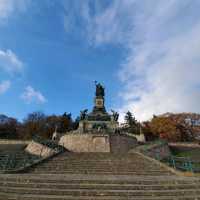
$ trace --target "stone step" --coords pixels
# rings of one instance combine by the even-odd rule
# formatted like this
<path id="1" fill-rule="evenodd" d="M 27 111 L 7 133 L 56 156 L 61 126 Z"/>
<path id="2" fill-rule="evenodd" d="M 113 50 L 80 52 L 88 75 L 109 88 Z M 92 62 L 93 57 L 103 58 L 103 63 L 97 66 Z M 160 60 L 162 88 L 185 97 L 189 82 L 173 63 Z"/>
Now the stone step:
<path id="1" fill-rule="evenodd" d="M 60 168 L 58 167 L 63 168 L 78 168 L 82 167 L 80 168 L 91 169 L 91 168 L 98 169 L 109 169 L 113 168 L 111 169 L 129 170 L 141 170 L 139 171 L 144 170 L 142 171 L 147 170 L 159 171 L 163 171 L 165 170 L 166 172 L 166 169 L 162 168 L 154 167 L 156 168 L 150 167 L 149 168 L 147 167 L 137 168 L 133 166 L 126 167 L 120 166 L 101 166 L 89 165 L 85 166 L 80 164 L 80 165 L 73 166 L 71 165 L 67 165 L 63 164 L 65 165 L 43 165 L 36 167 L 39 168 L 46 169 L 46 168 L 50 169 L 54 169 L 55 167 Z"/>
<path id="2" fill-rule="evenodd" d="M 128 197 L 106 196 L 95 196 L 97 197 L 85 196 L 76 197 L 72 196 L 48 195 L 39 194 L 41 195 L 33 195 L 25 194 L 21 196 L 20 196 L 17 194 L 10 194 L 0 193 L 0 200 L 23 200 L 200 200 L 200 196 L 198 195 L 193 196 L 191 195 L 186 195 L 178 197 L 171 196 L 163 197 L 142 197 L 140 196 Z"/>
<path id="3" fill-rule="evenodd" d="M 95 171 L 79 170 L 67 170 L 65 171 L 59 171 L 60 174 L 93 174 L 93 175 L 97 174 L 97 175 L 101 174 L 104 175 L 102 174 L 113 175 L 134 175 L 132 176 L 136 175 L 141 176 L 141 175 L 146 176 L 156 176 L 169 175 L 171 175 L 166 172 L 165 173 L 157 172 L 159 173 L 153 172 L 155 173 L 147 172 L 120 172 L 122 171 L 118 172 L 112 171 L 113 172 L 105 171 Z M 57 171 L 41 171 L 39 170 L 37 171 L 38 170 L 34 171 L 37 174 L 56 174 L 59 172 Z"/>
<path id="4" fill-rule="evenodd" d="M 52 160 L 63 162 L 68 161 L 69 159 L 73 162 L 77 161 L 78 159 L 81 162 L 87 161 L 96 162 L 118 162 L 120 161 L 125 162 L 134 163 L 134 161 L 143 162 L 145 162 L 139 159 L 141 158 L 133 158 L 135 157 L 131 158 L 123 159 L 117 158 L 113 159 L 107 158 L 108 159 L 99 158 L 95 158 L 97 159 L 91 158 L 92 159 L 88 158 L 84 159 L 80 157 L 73 154 L 74 157 L 68 155 L 65 159 L 60 158 L 59 155 L 57 157 L 53 157 Z"/>
<path id="5" fill-rule="evenodd" d="M 54 157 L 53 160 L 63 162 L 68 161 L 69 159 L 73 162 L 74 160 L 74 162 L 78 160 L 81 162 L 87 161 L 96 162 L 117 162 L 121 161 L 124 162 L 128 162 L 132 163 L 134 162 L 133 159 L 136 161 L 140 162 L 142 161 L 138 158 L 133 158 L 135 157 L 131 158 L 123 159 L 117 158 L 113 159 L 107 158 L 108 159 L 100 158 L 95 158 L 97 159 L 92 158 L 88 158 L 84 159 L 78 156 L 74 155 L 73 156 L 75 157 L 70 156 L 66 156 L 66 157 L 67 158 L 63 159 L 59 157 Z"/>
<path id="6" fill-rule="evenodd" d="M 88 164 L 94 164 L 99 165 L 97 164 L 105 165 L 110 164 L 110 165 L 114 163 L 115 164 L 122 165 L 126 163 L 127 164 L 129 164 L 135 166 L 148 164 L 150 166 L 156 166 L 155 164 L 146 162 L 136 162 L 138 161 L 133 162 L 117 161 L 95 161 L 87 160 L 81 161 L 77 159 L 76 161 L 73 161 L 69 159 L 65 161 L 58 161 L 52 162 L 56 165 L 67 163 L 65 164 L 71 164 L 76 165 L 81 163 L 82 164 L 88 165 L 86 164 L 90 163 Z"/>
<path id="7" fill-rule="evenodd" d="M 131 173 L 135 173 L 141 174 L 143 173 L 148 174 L 150 175 L 155 173 L 158 174 L 164 175 L 165 174 L 169 174 L 170 176 L 170 173 L 165 171 L 157 170 L 151 170 L 147 171 L 139 170 L 132 170 L 116 169 L 102 169 L 88 168 L 78 169 L 80 168 L 68 169 L 64 169 L 56 168 L 52 169 L 46 168 L 39 168 L 34 170 L 36 171 L 34 172 L 42 172 L 55 173 L 59 173 L 70 172 L 74 171 L 74 173 L 80 173 L 91 172 L 104 173 L 102 172 L 109 173 L 122 173 L 126 174 Z"/>
<path id="8" fill-rule="evenodd" d="M 185 185 L 190 184 L 200 184 L 200 180 L 198 179 L 185 178 L 181 178 L 174 176 L 161 176 L 157 177 L 153 176 L 134 176 L 130 177 L 117 175 L 118 176 L 114 176 L 90 175 L 81 175 L 75 174 L 74 176 L 72 175 L 55 174 L 47 175 L 49 174 L 43 175 L 27 174 L 20 174 L 18 175 L 13 174 L 9 175 L 1 175 L 0 178 L 0 183 L 12 182 L 21 183 L 48 183 L 53 184 L 57 183 L 61 184 L 74 184 L 78 183 L 83 184 L 92 184 L 96 183 L 101 184 L 118 184 L 122 185 L 126 184 L 139 185 L 171 185 L 176 184 L 174 185 L 183 184 Z"/>
<path id="9" fill-rule="evenodd" d="M 127 167 L 123 166 L 103 166 L 87 165 L 88 166 L 84 165 L 70 165 L 62 164 L 64 165 L 54 165 L 48 166 L 50 165 L 42 165 L 37 167 L 40 168 L 46 168 L 51 169 L 57 167 L 64 168 L 68 167 L 67 168 L 73 167 L 71 168 L 80 168 L 80 167 L 81 166 L 81 168 L 84 168 L 89 169 L 87 168 L 103 169 L 111 169 L 109 168 L 118 169 L 122 169 L 126 170 L 124 169 L 131 170 L 129 169 L 136 170 L 149 170 L 147 169 L 151 170 L 155 170 L 153 171 L 158 170 L 156 171 L 161 170 L 161 171 L 163 170 L 167 170 L 163 168 L 150 167 L 144 166 L 140 166 L 143 167 L 138 169 L 138 166 L 131 166 Z"/>
<path id="10" fill-rule="evenodd" d="M 68 173 L 77 174 L 75 173 L 82 174 L 111 174 L 144 175 L 154 175 L 156 176 L 165 174 L 167 175 L 171 175 L 171 172 L 158 165 L 154 163 L 150 163 L 149 160 L 142 158 L 140 155 L 136 154 L 118 155 L 110 153 L 72 153 L 66 152 L 59 155 L 46 162 L 40 164 L 39 166 L 33 167 L 27 172 L 38 174 L 45 174 L 49 173 L 52 174 L 57 173 L 61 173 L 65 174 Z"/>
<path id="11" fill-rule="evenodd" d="M 47 189 L 45 188 L 60 189 L 93 189 L 114 190 L 160 190 L 167 189 L 165 190 L 185 189 L 199 189 L 200 187 L 200 183 L 198 184 L 168 184 L 158 185 L 160 184 L 154 185 L 146 185 L 142 184 L 138 185 L 128 184 L 113 184 L 115 183 L 109 184 L 87 183 L 70 183 L 64 184 L 57 182 L 59 183 L 47 183 L 49 182 L 43 183 L 34 183 L 26 182 L 22 183 L 16 182 L 12 182 L 6 181 L 8 182 L 0 182 L 0 187 L 8 187 L 27 188 L 42 188 Z"/>
<path id="12" fill-rule="evenodd" d="M 52 190 L 51 188 L 31 188 L 11 187 L 7 187 L 1 186 L 0 188 L 0 192 L 4 192 L 10 194 L 15 193 L 20 195 L 27 194 L 31 194 L 56 195 L 60 195 L 83 196 L 92 196 L 90 197 L 99 196 L 116 196 L 129 197 L 142 196 L 144 197 L 149 196 L 149 197 L 156 196 L 165 196 L 163 197 L 172 196 L 177 196 L 192 195 L 190 196 L 199 195 L 200 197 L 200 188 L 198 189 L 192 189 L 184 190 L 186 189 L 172 190 L 165 190 L 167 189 L 161 190 L 112 190 L 92 189 L 56 189 Z"/>
<path id="13" fill-rule="evenodd" d="M 55 160 L 63 161 L 67 161 L 69 158 L 71 161 L 75 161 L 80 160 L 80 162 L 86 161 L 90 160 L 89 161 L 97 162 L 101 161 L 102 162 L 120 162 L 118 161 L 124 162 L 128 162 L 133 163 L 135 161 L 142 162 L 144 162 L 144 160 L 142 161 L 141 158 L 137 157 L 134 157 L 134 156 L 131 158 L 124 158 L 124 159 L 119 157 L 113 158 L 104 158 L 96 157 L 95 159 L 93 158 L 83 158 L 79 156 L 77 156 L 74 154 L 72 155 L 70 155 L 64 159 L 55 157 Z"/>
<path id="14" fill-rule="evenodd" d="M 26 173 L 20 174 L 10 174 L 0 175 L 0 200 L 9 200 L 13 199 L 18 200 L 85 200 L 149 200 L 196 200 L 200 199 L 200 179 L 178 177 L 163 167 L 160 166 L 137 154 L 125 155 L 116 155 L 109 153 L 72 153 L 66 152 L 29 169 Z"/>
<path id="15" fill-rule="evenodd" d="M 78 165 L 80 164 L 88 166 L 89 165 L 96 165 L 96 166 L 100 165 L 105 166 L 109 165 L 112 166 L 114 164 L 121 166 L 126 166 L 128 165 L 137 167 L 135 166 L 144 166 L 148 165 L 150 167 L 156 167 L 156 165 L 154 164 L 147 163 L 143 162 L 139 163 L 139 162 L 134 163 L 126 162 L 110 162 L 112 161 L 106 162 L 99 162 L 101 161 L 96 162 L 92 162 L 88 160 L 89 161 L 82 161 L 82 162 L 77 160 L 76 162 L 68 160 L 69 161 L 58 162 L 60 161 L 52 161 L 53 165 L 64 165 L 62 164 L 71 165 Z M 46 164 L 46 162 L 43 163 Z"/>
<path id="16" fill-rule="evenodd" d="M 0 185 L 6 185 L 10 183 L 13 185 L 16 184 L 16 185 L 21 184 L 33 184 L 37 185 L 38 183 L 43 184 L 47 184 L 52 185 L 50 184 L 57 185 L 80 185 L 100 185 L 98 186 L 105 185 L 121 185 L 122 187 L 127 185 L 131 185 L 133 186 L 137 185 L 138 187 L 143 186 L 147 187 L 147 186 L 151 187 L 152 185 L 164 186 L 174 186 L 185 185 L 186 187 L 192 185 L 192 186 L 195 185 L 198 187 L 200 184 L 200 183 L 190 182 L 183 182 L 173 181 L 175 182 L 169 181 L 165 181 L 167 182 L 161 181 L 139 181 L 132 182 L 128 181 L 113 181 L 109 183 L 108 181 L 101 181 L 95 180 L 91 181 L 87 181 L 81 180 L 83 181 L 78 181 L 72 180 L 68 182 L 67 181 L 53 180 L 20 180 L 14 181 L 1 181 Z"/>
<path id="17" fill-rule="evenodd" d="M 130 161 L 130 162 L 134 160 L 132 159 L 140 161 L 140 156 L 136 154 L 131 154 L 131 157 L 130 154 L 123 155 L 119 155 L 110 153 L 77 153 L 73 153 L 65 152 L 55 157 L 51 160 L 55 160 L 64 161 L 69 159 L 73 161 L 73 160 L 77 160 L 77 159 L 81 161 L 90 160 L 95 162 L 100 160 L 103 161 Z"/>
<path id="18" fill-rule="evenodd" d="M 146 168 L 146 170 L 142 168 L 143 169 L 139 168 L 141 169 L 130 168 L 128 169 L 120 168 L 114 167 L 116 168 L 102 168 L 100 167 L 96 168 L 95 166 L 89 167 L 84 167 L 80 166 L 72 168 L 73 167 L 67 167 L 69 166 L 58 168 L 60 167 L 54 166 L 56 167 L 50 167 L 46 166 L 48 167 L 38 167 L 35 169 L 46 170 L 51 170 L 55 171 L 55 169 L 57 170 L 61 169 L 59 170 L 72 170 L 70 169 L 79 170 L 95 170 L 99 171 L 97 170 L 103 171 L 101 170 L 107 171 L 111 171 L 116 170 L 121 171 L 119 170 L 126 171 L 133 171 L 137 172 L 137 171 L 141 172 L 139 171 L 154 172 L 152 171 L 161 172 L 166 172 L 166 170 L 162 169 L 151 169 L 147 170 Z"/>
<path id="19" fill-rule="evenodd" d="M 55 164 L 54 165 L 70 164 L 73 165 L 81 164 L 86 165 L 98 165 L 96 166 L 101 165 L 105 166 L 107 165 L 118 164 L 116 165 L 122 166 L 126 164 L 134 166 L 140 166 L 140 165 L 142 166 L 149 165 L 149 167 L 157 166 L 154 164 L 142 162 L 141 163 L 137 162 L 132 163 L 128 162 L 130 163 L 126 162 L 111 162 L 113 161 L 105 162 L 97 161 L 99 162 L 94 162 L 87 160 L 89 161 L 78 161 L 77 159 L 76 163 L 74 160 L 73 162 L 69 160 L 67 161 L 60 162 L 58 161 L 53 162 L 55 161 L 51 162 Z"/>
<path id="20" fill-rule="evenodd" d="M 54 168 L 38 168 L 33 170 L 36 171 L 44 171 L 44 172 L 46 171 L 50 173 L 50 172 L 54 172 L 59 173 L 66 171 L 78 171 L 82 172 L 87 171 L 96 172 L 94 171 L 99 172 L 120 172 L 118 173 L 123 172 L 123 173 L 128 172 L 134 172 L 136 173 L 145 172 L 149 174 L 154 173 L 154 172 L 157 173 L 169 174 L 171 173 L 163 170 L 142 170 L 136 169 L 138 170 L 130 169 L 122 169 L 114 168 L 110 169 L 100 168 L 99 169 L 93 168 L 66 168 L 68 167 L 64 168 L 60 168 L 56 167 Z"/>
<path id="21" fill-rule="evenodd" d="M 99 170 L 104 170 L 109 171 L 113 170 L 132 171 L 159 171 L 163 172 L 167 170 L 166 169 L 160 168 L 155 168 L 151 167 L 153 168 L 142 167 L 138 168 L 140 167 L 135 168 L 137 167 L 124 167 L 114 166 L 116 167 L 110 166 L 105 166 L 107 167 L 99 166 L 81 166 L 83 165 L 75 166 L 65 166 L 67 165 L 59 166 L 56 165 L 50 166 L 45 165 L 41 166 L 43 165 L 37 167 L 37 169 L 51 170 L 58 169 L 62 170 L 67 169 L 86 169 L 91 170 L 89 169 L 94 170 L 94 169 Z"/>

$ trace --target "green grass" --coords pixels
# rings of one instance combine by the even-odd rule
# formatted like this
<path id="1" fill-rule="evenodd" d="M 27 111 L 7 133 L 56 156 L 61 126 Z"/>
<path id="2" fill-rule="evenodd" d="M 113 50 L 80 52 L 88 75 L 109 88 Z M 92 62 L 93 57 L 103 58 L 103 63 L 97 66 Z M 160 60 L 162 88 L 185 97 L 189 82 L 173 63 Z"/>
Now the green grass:
<path id="1" fill-rule="evenodd" d="M 192 161 L 193 168 L 199 171 L 200 169 L 200 149 L 190 149 L 192 150 L 182 151 L 184 150 L 180 151 L 172 151 L 172 154 L 177 157 L 188 158 Z"/>
<path id="2" fill-rule="evenodd" d="M 192 149 L 194 150 L 189 150 L 185 151 L 187 150 L 183 151 L 172 151 L 172 153 L 174 156 L 181 157 L 188 157 L 192 158 L 196 160 L 196 158 L 200 158 L 200 149 Z"/>
<path id="3" fill-rule="evenodd" d="M 192 157 L 193 156 L 193 152 L 191 151 L 187 151 L 185 152 L 177 152 L 173 153 L 174 156 L 181 157 Z"/>

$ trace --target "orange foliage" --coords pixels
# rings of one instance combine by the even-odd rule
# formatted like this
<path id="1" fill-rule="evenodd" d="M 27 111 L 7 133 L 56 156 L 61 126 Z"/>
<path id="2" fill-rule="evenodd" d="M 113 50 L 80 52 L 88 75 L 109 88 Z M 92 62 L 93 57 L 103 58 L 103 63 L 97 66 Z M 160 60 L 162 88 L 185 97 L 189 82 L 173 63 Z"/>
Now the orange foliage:
<path id="1" fill-rule="evenodd" d="M 170 118 L 162 117 L 154 117 L 150 123 L 150 128 L 153 135 L 157 136 L 163 139 L 167 139 L 169 141 L 174 141 L 172 142 L 180 141 L 181 139 L 181 131 L 179 127 L 175 121 Z"/>

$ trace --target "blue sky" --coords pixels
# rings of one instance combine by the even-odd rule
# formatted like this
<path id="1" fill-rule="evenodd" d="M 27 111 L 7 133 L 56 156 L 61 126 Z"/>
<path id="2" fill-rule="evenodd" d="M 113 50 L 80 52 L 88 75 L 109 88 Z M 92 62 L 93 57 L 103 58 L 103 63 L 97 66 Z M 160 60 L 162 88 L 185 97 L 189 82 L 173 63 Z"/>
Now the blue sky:
<path id="1" fill-rule="evenodd" d="M 97 80 L 105 84 L 107 93 L 106 103 L 109 110 L 110 106 L 119 104 L 113 96 L 117 96 L 119 80 L 117 78 L 116 70 L 119 66 L 120 57 L 123 53 L 120 48 L 112 46 L 103 46 L 98 48 L 89 44 L 84 35 L 81 35 L 81 26 L 72 31 L 66 32 L 64 25 L 64 15 L 63 8 L 61 3 L 50 4 L 50 2 L 43 3 L 36 1 L 37 3 L 26 5 L 28 10 L 18 13 L 13 12 L 0 27 L 0 49 L 7 55 L 9 50 L 16 56 L 18 61 L 22 62 L 22 67 L 18 70 L 14 63 L 10 73 L 2 67 L 0 77 L 2 81 L 9 80 L 10 86 L 7 91 L 3 92 L 0 97 L 1 105 L 1 112 L 22 119 L 28 113 L 36 110 L 40 110 L 50 114 L 54 113 L 61 114 L 66 111 L 73 113 L 74 117 L 79 114 L 80 110 L 86 108 L 92 109 L 94 93 L 94 80 Z M 25 92 L 27 87 L 32 88 L 36 93 L 28 97 L 22 97 Z M 42 99 L 38 97 L 37 92 L 42 95 Z M 2 65 L 5 65 L 2 60 Z M 12 63 L 7 64 L 12 66 Z"/>
<path id="2" fill-rule="evenodd" d="M 94 89 L 94 80 L 101 82 L 106 86 L 106 103 L 108 111 L 113 108 L 119 111 L 122 117 L 127 110 L 132 111 L 140 121 L 148 119 L 153 115 L 168 112 L 199 112 L 200 84 L 199 76 L 200 68 L 200 12 L 200 2 L 196 0 L 171 0 L 167 1 L 155 0 L 156 4 L 148 0 L 84 0 L 0 0 L 0 112 L 12 116 L 22 119 L 31 111 L 42 111 L 48 114 L 61 114 L 65 112 L 71 112 L 75 118 L 81 109 L 91 109 L 93 105 Z"/>

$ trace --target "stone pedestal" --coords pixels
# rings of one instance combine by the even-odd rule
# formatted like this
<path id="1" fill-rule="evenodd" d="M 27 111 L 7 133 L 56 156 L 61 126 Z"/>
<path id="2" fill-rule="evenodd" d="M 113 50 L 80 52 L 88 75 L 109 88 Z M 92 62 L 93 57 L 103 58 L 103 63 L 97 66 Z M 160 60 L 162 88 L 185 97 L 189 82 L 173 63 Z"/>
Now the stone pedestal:
<path id="1" fill-rule="evenodd" d="M 70 151 L 75 152 L 110 152 L 110 146 L 109 139 L 109 135 L 90 134 L 71 134 L 61 137 L 59 144 L 64 146 L 64 147 Z"/>
<path id="2" fill-rule="evenodd" d="M 63 146 L 70 151 L 75 152 L 104 152 L 121 153 L 125 153 L 136 146 L 137 145 L 137 141 L 135 138 L 126 136 L 116 135 L 118 134 L 113 135 L 105 134 L 98 134 L 100 133 L 94 134 L 96 133 L 91 134 L 87 133 L 89 134 L 70 134 L 62 136 L 59 142 L 59 144 Z"/>

